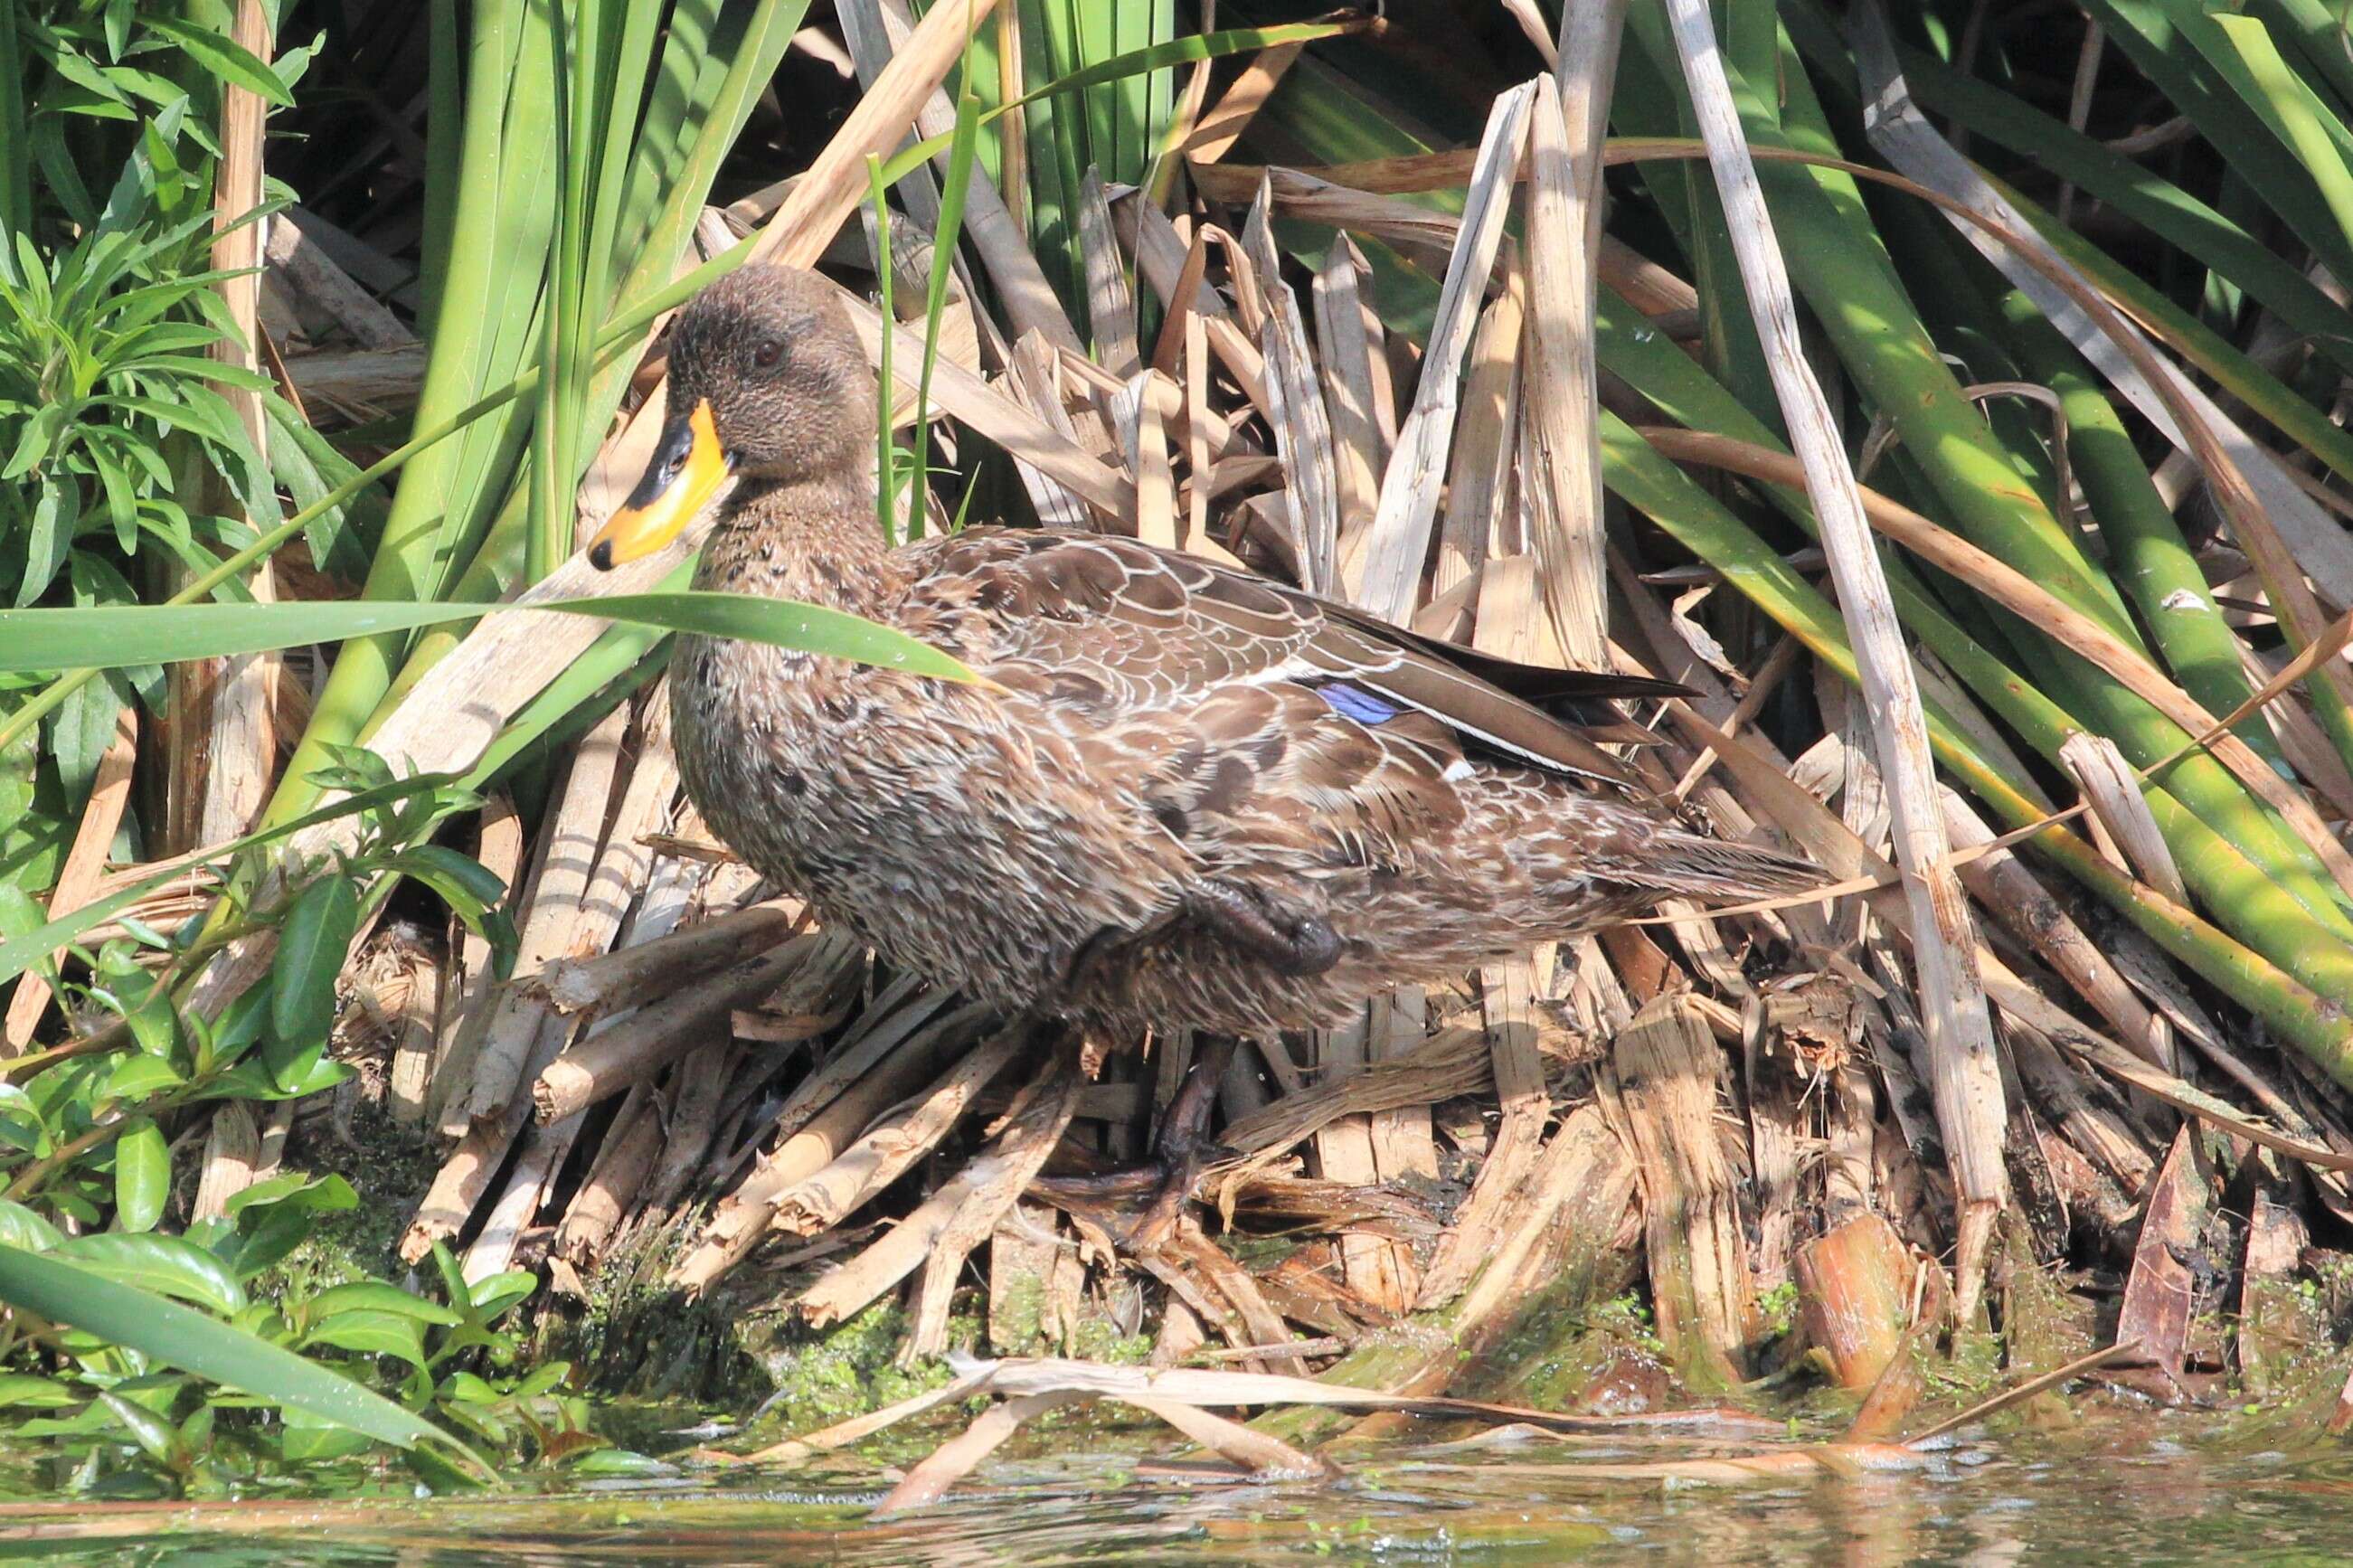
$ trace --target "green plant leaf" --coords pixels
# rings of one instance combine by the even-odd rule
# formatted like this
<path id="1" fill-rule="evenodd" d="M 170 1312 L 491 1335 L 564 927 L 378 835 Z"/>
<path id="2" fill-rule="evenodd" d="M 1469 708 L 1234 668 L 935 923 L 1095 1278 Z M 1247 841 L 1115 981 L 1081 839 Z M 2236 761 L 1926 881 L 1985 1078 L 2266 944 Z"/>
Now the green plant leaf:
<path id="1" fill-rule="evenodd" d="M 111 1232 L 68 1237 L 48 1250 L 81 1268 L 141 1289 L 198 1303 L 227 1315 L 247 1305 L 245 1289 L 215 1256 L 181 1237 Z"/>
<path id="2" fill-rule="evenodd" d="M 355 878 L 338 869 L 318 877 L 298 894 L 285 918 L 272 967 L 272 1027 L 279 1039 L 295 1047 L 323 1043 L 335 1016 L 335 985 L 358 923 L 359 898 Z"/>
<path id="3" fill-rule="evenodd" d="M 164 1363 L 350 1427 L 401 1449 L 431 1441 L 446 1444 L 487 1475 L 489 1468 L 455 1438 L 347 1378 L 267 1342 L 143 1289 L 84 1268 L 0 1245 L 0 1300 L 142 1352 Z"/>
<path id="4" fill-rule="evenodd" d="M 84 1396 L 55 1379 L 26 1373 L 0 1373 L 0 1407 L 55 1409 L 76 1404 Z"/>
<path id="5" fill-rule="evenodd" d="M 419 1322 L 453 1328 L 464 1321 L 459 1314 L 447 1306 L 423 1299 L 388 1284 L 370 1279 L 333 1286 L 312 1298 L 306 1307 L 311 1320 L 316 1322 L 347 1311 L 370 1310 L 408 1317 Z"/>
<path id="6" fill-rule="evenodd" d="M 389 1355 L 417 1367 L 424 1363 L 423 1327 L 416 1319 L 402 1314 L 368 1309 L 343 1311 L 320 1323 L 302 1340 L 303 1348 L 324 1345 L 366 1354 Z"/>
<path id="7" fill-rule="evenodd" d="M 348 601 L 131 606 L 0 611 L 0 672 L 40 672 L 69 668 L 107 668 L 237 655 L 398 632 L 501 613 L 563 613 L 755 642 L 842 658 L 948 680 L 971 681 L 973 673 L 951 657 L 888 627 L 821 606 L 744 595 L 692 590 L 542 602 L 528 605 Z"/>
<path id="8" fill-rule="evenodd" d="M 126 1056 L 107 1081 L 103 1092 L 106 1097 L 131 1102 L 142 1100 L 153 1094 L 180 1086 L 185 1081 L 169 1062 L 157 1057 L 142 1053 Z"/>
<path id="9" fill-rule="evenodd" d="M 213 76 L 253 92 L 270 103 L 284 107 L 293 102 L 290 93 L 274 72 L 253 54 L 224 35 L 162 14 L 150 6 L 142 21 L 147 28 L 174 42 L 193 59 Z"/>
<path id="10" fill-rule="evenodd" d="M 115 1186 L 118 1225 L 128 1234 L 152 1231 L 160 1219 L 170 1190 L 171 1167 L 168 1147 L 162 1132 L 152 1118 L 142 1117 L 116 1140 L 115 1151 Z"/>

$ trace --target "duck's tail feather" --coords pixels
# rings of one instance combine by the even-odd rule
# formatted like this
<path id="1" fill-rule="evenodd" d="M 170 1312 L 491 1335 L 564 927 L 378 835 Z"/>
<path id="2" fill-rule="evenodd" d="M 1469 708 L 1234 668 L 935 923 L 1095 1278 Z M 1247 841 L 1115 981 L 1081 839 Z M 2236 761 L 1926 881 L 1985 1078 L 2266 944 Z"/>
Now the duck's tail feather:
<path id="1" fill-rule="evenodd" d="M 1620 874 L 1630 882 L 1668 893 L 1715 899 L 1748 900 L 1799 893 L 1827 885 L 1832 879 L 1822 868 L 1800 858 L 1757 846 L 1729 842 L 1680 830 L 1668 830 L 1652 837 L 1644 866 Z"/>

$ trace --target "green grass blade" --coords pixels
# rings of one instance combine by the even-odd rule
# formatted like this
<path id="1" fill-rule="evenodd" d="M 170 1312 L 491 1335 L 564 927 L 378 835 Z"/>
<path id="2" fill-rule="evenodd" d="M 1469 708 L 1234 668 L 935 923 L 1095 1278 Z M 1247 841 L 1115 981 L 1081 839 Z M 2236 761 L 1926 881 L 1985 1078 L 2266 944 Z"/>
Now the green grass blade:
<path id="1" fill-rule="evenodd" d="M 785 600 L 706 591 L 608 595 L 525 604 L 314 601 L 171 606 L 133 605 L 0 611 L 0 673 L 53 669 L 62 662 L 100 668 L 246 654 L 355 637 L 389 635 L 448 621 L 500 614 L 560 613 L 635 623 L 670 630 L 754 641 L 962 682 L 975 679 L 962 663 L 902 633 L 839 611 Z"/>

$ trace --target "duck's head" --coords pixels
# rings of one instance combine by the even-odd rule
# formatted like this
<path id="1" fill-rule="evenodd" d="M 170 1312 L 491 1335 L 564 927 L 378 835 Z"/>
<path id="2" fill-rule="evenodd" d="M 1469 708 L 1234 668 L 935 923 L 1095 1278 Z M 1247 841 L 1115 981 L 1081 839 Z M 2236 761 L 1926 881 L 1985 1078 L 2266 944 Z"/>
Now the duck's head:
<path id="1" fill-rule="evenodd" d="M 813 272 L 783 267 L 746 266 L 713 283 L 681 310 L 672 327 L 669 354 L 668 412 L 655 453 L 641 480 L 590 545 L 589 561 L 600 570 L 651 553 L 674 539 L 733 478 L 790 483 L 857 475 L 868 462 L 876 426 L 874 378 L 836 288 Z"/>

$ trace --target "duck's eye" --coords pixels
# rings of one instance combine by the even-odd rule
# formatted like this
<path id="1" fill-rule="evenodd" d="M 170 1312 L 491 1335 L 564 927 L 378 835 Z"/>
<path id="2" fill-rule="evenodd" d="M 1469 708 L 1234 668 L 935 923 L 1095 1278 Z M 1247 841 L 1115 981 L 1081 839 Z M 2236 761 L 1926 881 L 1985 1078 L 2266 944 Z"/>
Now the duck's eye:
<path id="1" fill-rule="evenodd" d="M 772 371 L 783 363 L 786 353 L 785 344 L 778 339 L 770 338 L 760 341 L 754 349 L 753 359 L 755 367 L 763 371 Z"/>

